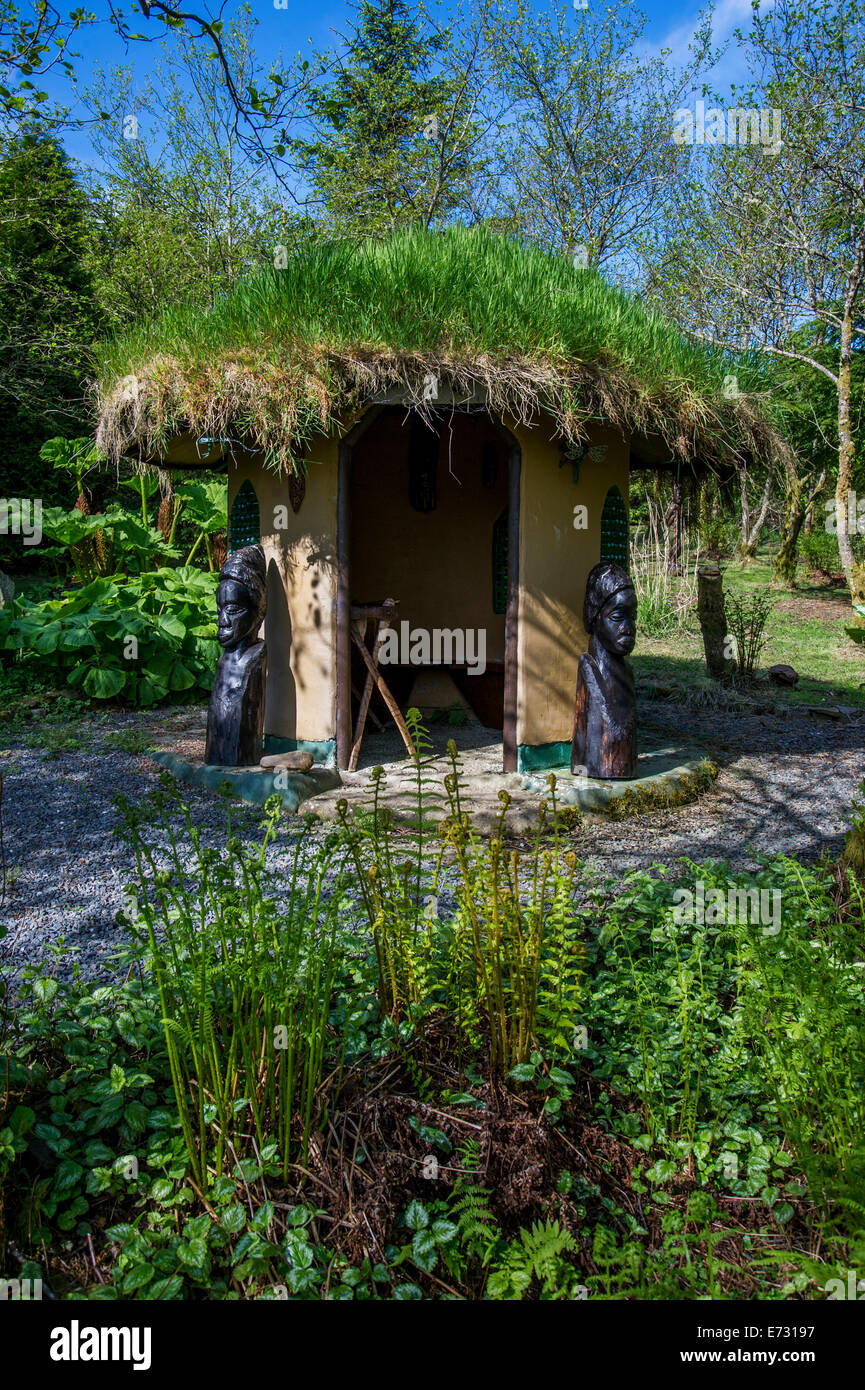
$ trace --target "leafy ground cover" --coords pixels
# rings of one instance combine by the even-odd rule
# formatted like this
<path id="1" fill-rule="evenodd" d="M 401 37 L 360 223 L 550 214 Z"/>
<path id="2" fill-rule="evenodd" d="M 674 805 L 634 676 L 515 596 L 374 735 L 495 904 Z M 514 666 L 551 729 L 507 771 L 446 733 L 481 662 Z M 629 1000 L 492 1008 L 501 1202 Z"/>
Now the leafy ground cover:
<path id="1" fill-rule="evenodd" d="M 0 638 L 10 650 L 29 653 L 31 664 L 49 668 L 54 680 L 73 690 L 79 688 L 97 700 L 120 698 L 126 704 L 148 706 L 188 691 L 198 695 L 209 689 L 219 649 L 215 639 L 217 577 L 189 566 L 174 570 L 163 568 L 116 582 L 106 576 L 95 579 L 83 587 L 37 603 L 20 598 L 12 609 L 0 611 Z"/>
<path id="2" fill-rule="evenodd" d="M 862 894 L 855 876 L 829 863 L 806 870 L 784 858 L 747 877 L 713 863 L 610 879 L 582 864 L 542 814 L 533 845 L 519 852 L 474 835 L 460 811 L 457 765 L 441 793 L 448 809 L 431 845 L 397 832 L 377 807 L 375 778 L 366 815 L 344 819 L 324 841 L 297 837 L 294 870 L 276 900 L 266 892 L 266 857 L 282 828 L 276 804 L 267 808 L 258 845 L 245 847 L 232 832 L 229 806 L 222 850 L 200 847 L 194 823 L 168 779 L 150 803 L 125 805 L 125 834 L 132 857 L 122 984 L 97 987 L 82 979 L 62 990 L 51 971 L 31 972 L 4 1014 L 5 1087 L 0 1125 L 4 1235 L 24 1277 L 40 1275 L 59 1298 L 300 1298 L 305 1299 L 826 1298 L 828 1281 L 861 1261 L 865 1202 Z M 676 911 L 676 882 L 705 887 L 779 891 L 784 910 L 777 934 L 749 921 L 681 923 Z M 443 871 L 459 884 L 446 909 L 438 889 Z M 161 823 L 168 836 L 156 850 L 152 828 Z"/>
<path id="3" fill-rule="evenodd" d="M 68 511 L 55 507 L 45 509 L 41 522 L 46 536 L 57 543 L 40 551 L 41 561 L 52 560 L 57 572 L 53 582 L 43 575 L 26 577 L 12 601 L 0 607 L 0 707 L 9 704 L 3 691 L 24 693 L 28 699 L 58 687 L 60 693 L 80 692 L 98 703 L 111 701 L 135 708 L 204 697 L 209 690 L 219 650 L 215 639 L 217 571 L 213 540 L 226 526 L 227 490 L 223 481 L 187 482 L 160 499 L 158 478 L 137 475 L 120 483 L 138 493 L 136 509 L 117 498 L 103 510 L 92 514 L 83 489 L 84 479 L 101 457 L 88 440 L 57 440 L 46 443 L 42 456 L 55 459 L 55 466 L 73 474 L 79 501 Z M 197 552 L 207 558 L 206 570 L 193 564 Z M 184 551 L 178 547 L 183 532 Z"/>

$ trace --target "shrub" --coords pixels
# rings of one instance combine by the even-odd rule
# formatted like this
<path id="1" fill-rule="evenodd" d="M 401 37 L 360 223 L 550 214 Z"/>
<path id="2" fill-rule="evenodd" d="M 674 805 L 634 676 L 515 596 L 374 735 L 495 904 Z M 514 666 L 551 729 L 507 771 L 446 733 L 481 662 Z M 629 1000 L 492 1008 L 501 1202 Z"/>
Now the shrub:
<path id="1" fill-rule="evenodd" d="M 757 592 L 750 597 L 740 597 L 725 590 L 724 601 L 729 630 L 734 642 L 733 657 L 737 663 L 739 678 L 749 682 L 753 679 L 754 668 L 759 655 L 768 640 L 765 634 L 766 625 L 773 606 L 772 598 Z"/>
<path id="2" fill-rule="evenodd" d="M 700 540 L 701 548 L 709 558 L 720 559 L 733 554 L 740 538 L 740 532 L 736 523 L 719 516 L 706 519 L 700 526 Z"/>
<path id="3" fill-rule="evenodd" d="M 829 576 L 840 573 L 842 569 L 837 537 L 824 531 L 815 530 L 811 533 L 801 535 L 799 541 L 799 554 L 810 570 Z"/>
<path id="4" fill-rule="evenodd" d="M 179 552 L 162 542 L 159 532 L 145 524 L 132 511 L 114 505 L 102 514 L 85 514 L 76 508 L 66 512 L 59 508 L 48 508 L 43 512 L 42 525 L 44 534 L 59 543 L 41 551 L 40 555 L 69 564 L 80 583 L 86 584 L 96 577 L 112 574 L 141 572 L 159 560 L 179 557 Z"/>
<path id="5" fill-rule="evenodd" d="M 36 604 L 22 597 L 0 610 L 0 646 L 60 672 L 67 685 L 97 699 L 119 699 L 130 705 L 150 706 L 168 698 L 199 698 L 210 689 L 219 649 L 215 639 L 215 596 L 218 577 L 189 566 L 177 570 L 162 569 L 131 576 L 124 583 L 101 576 L 82 588 Z"/>

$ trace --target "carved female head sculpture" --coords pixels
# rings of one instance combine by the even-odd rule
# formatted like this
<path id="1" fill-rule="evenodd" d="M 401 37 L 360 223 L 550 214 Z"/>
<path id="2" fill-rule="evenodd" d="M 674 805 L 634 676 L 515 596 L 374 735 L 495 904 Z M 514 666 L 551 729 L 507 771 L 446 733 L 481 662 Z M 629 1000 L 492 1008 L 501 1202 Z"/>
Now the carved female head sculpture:
<path id="1" fill-rule="evenodd" d="M 221 571 L 217 593 L 218 620 L 217 639 L 225 650 L 232 650 L 256 637 L 265 613 L 266 605 L 266 569 L 263 549 L 260 545 L 245 547 L 235 551 L 228 557 Z"/>
<path id="2" fill-rule="evenodd" d="M 229 556 L 221 571 L 217 593 L 218 618 L 217 639 L 223 650 L 216 669 L 209 707 L 205 759 L 207 763 L 220 766 L 241 766 L 257 764 L 261 756 L 266 662 L 266 646 L 257 636 L 266 609 L 266 564 L 262 547 L 258 545 L 241 548 Z"/>
<path id="3" fill-rule="evenodd" d="M 584 625 L 589 637 L 588 651 L 579 659 L 571 766 L 573 772 L 604 779 L 627 779 L 635 776 L 637 768 L 635 695 L 633 673 L 625 658 L 633 649 L 636 636 L 637 599 L 633 584 L 625 570 L 612 562 L 602 562 L 593 568 L 588 577 L 584 602 Z"/>
<path id="4" fill-rule="evenodd" d="M 588 576 L 584 604 L 584 625 L 590 636 L 596 636 L 600 644 L 612 654 L 623 658 L 631 653 L 635 644 L 636 632 L 637 598 L 633 583 L 625 570 L 610 560 L 595 565 Z"/>

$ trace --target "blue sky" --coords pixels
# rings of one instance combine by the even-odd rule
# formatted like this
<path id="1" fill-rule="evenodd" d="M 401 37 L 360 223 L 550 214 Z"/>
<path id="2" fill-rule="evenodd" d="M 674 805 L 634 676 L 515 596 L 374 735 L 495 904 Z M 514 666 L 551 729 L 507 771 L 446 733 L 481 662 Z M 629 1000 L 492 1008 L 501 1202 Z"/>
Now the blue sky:
<path id="1" fill-rule="evenodd" d="M 286 6 L 277 10 L 275 0 L 251 0 L 251 10 L 258 23 L 255 48 L 264 63 L 281 51 L 284 58 L 338 44 L 338 32 L 347 32 L 354 12 L 348 3 L 311 4 L 306 0 L 278 0 Z M 97 16 L 97 24 L 88 28 L 72 46 L 80 55 L 74 63 L 82 86 L 86 86 L 95 68 L 133 64 L 136 77 L 144 78 L 159 55 L 160 43 L 124 45 L 111 25 L 105 0 L 92 0 L 87 8 Z M 671 48 L 673 61 L 683 62 L 687 56 L 688 43 L 701 12 L 701 4 L 686 0 L 671 5 L 660 0 L 645 0 L 641 7 L 649 19 L 643 47 L 656 52 L 664 47 Z M 737 24 L 746 25 L 750 14 L 750 0 L 717 0 L 715 7 L 715 42 L 727 40 Z M 72 114 L 84 115 L 65 79 L 57 72 L 45 84 L 52 95 L 70 103 Z M 734 48 L 713 74 L 717 86 L 723 88 L 739 75 L 739 59 Z M 91 158 L 86 131 L 71 131 L 64 140 L 72 155 L 86 164 Z M 160 36 L 165 32 L 163 24 L 135 15 L 133 28 Z M 229 16 L 237 6 L 228 0 L 223 9 L 223 19 Z M 210 13 L 215 16 L 219 5 L 211 0 Z M 204 4 L 189 4 L 189 10 L 204 9 Z M 539 11 L 545 0 L 531 0 Z"/>

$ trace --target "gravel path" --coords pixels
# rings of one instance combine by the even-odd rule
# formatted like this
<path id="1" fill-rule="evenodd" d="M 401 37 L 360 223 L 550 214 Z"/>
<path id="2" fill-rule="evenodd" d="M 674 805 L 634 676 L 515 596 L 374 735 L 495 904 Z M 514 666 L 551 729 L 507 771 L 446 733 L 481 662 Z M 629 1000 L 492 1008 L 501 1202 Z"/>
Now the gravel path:
<path id="1" fill-rule="evenodd" d="M 167 731 L 178 739 L 200 728 L 201 713 L 184 709 L 145 715 L 106 715 L 76 736 L 82 746 L 65 749 L 54 735 L 55 757 L 36 747 L 10 746 L 2 754 L 4 839 L 8 888 L 0 920 L 9 932 L 0 943 L 0 961 L 14 980 L 25 965 L 44 962 L 50 947 L 63 937 L 87 975 L 96 978 L 111 974 L 110 956 L 123 937 L 115 921 L 131 866 L 128 849 L 113 833 L 119 821 L 112 799 L 122 793 L 134 801 L 156 785 L 160 769 L 142 753 L 124 751 L 137 736 L 149 744 Z M 836 721 L 806 715 L 687 712 L 671 703 L 645 703 L 643 723 L 656 734 L 680 734 L 685 721 L 689 737 L 723 763 L 719 781 L 693 805 L 615 823 L 594 818 L 575 833 L 576 852 L 615 873 L 685 857 L 727 859 L 738 869 L 751 869 L 761 854 L 791 853 L 802 859 L 815 859 L 826 848 L 837 852 L 849 821 L 850 804 L 865 773 L 865 719 L 849 716 Z M 183 789 L 205 842 L 219 845 L 223 826 L 221 804 L 207 793 Z M 285 871 L 292 853 L 296 822 L 286 821 L 271 860 L 276 876 Z M 261 809 L 237 804 L 233 820 L 237 834 L 254 839 L 261 820 Z"/>

